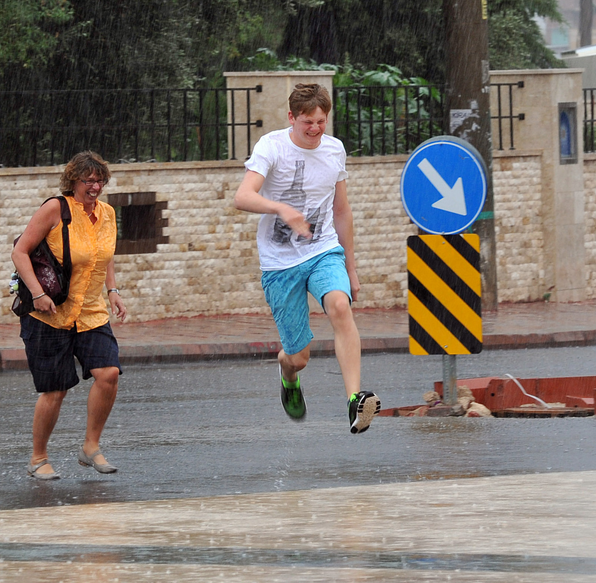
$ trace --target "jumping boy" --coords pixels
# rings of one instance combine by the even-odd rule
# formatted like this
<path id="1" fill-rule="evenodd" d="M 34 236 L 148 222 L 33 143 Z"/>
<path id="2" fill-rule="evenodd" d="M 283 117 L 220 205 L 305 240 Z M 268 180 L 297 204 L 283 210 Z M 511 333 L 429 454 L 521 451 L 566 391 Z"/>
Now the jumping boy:
<path id="1" fill-rule="evenodd" d="M 281 402 L 288 416 L 295 420 L 302 420 L 307 413 L 298 373 L 305 368 L 310 357 L 310 343 L 313 337 L 309 324 L 308 291 L 321 304 L 334 329 L 335 349 L 348 398 L 348 413 L 351 433 L 361 433 L 367 430 L 373 418 L 380 410 L 380 399 L 373 393 L 360 390 L 361 362 L 360 336 L 353 318 L 350 301 L 356 300 L 360 286 L 355 265 L 353 238 L 353 218 L 347 196 L 344 146 L 335 138 L 324 134 L 332 104 L 328 91 L 317 84 L 297 84 L 290 96 L 288 116 L 291 128 L 270 132 L 259 140 L 245 165 L 247 172 L 235 195 L 234 204 L 237 209 L 261 214 L 257 235 L 263 289 L 278 329 L 283 349 L 278 353 L 281 381 Z"/>

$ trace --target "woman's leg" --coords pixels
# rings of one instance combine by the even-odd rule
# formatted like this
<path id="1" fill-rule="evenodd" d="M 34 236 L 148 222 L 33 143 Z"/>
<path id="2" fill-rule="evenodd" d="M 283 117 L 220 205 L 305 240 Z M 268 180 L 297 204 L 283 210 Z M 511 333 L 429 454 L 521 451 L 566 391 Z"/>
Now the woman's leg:
<path id="1" fill-rule="evenodd" d="M 35 408 L 33 422 L 33 453 L 30 461 L 33 466 L 45 459 L 48 459 L 47 446 L 50 437 L 57 422 L 63 400 L 66 395 L 66 391 L 53 391 L 41 393 L 39 396 Z M 49 463 L 36 470 L 40 474 L 49 474 L 55 472 Z"/>
<path id="2" fill-rule="evenodd" d="M 105 425 L 111 411 L 116 398 L 118 387 L 119 369 L 116 367 L 107 367 L 105 368 L 97 368 L 90 371 L 95 380 L 90 389 L 87 406 L 87 427 L 85 441 L 83 447 L 85 454 L 89 456 L 99 449 L 99 441 Z M 95 462 L 99 464 L 105 464 L 106 461 L 103 455 L 99 455 L 95 458 Z"/>

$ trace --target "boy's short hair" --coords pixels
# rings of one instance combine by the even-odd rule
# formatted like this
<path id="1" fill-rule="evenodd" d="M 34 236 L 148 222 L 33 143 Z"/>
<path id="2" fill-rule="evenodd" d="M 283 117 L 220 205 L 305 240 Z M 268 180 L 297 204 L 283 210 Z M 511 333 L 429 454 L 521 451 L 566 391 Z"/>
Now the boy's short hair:
<path id="1" fill-rule="evenodd" d="M 302 114 L 311 114 L 318 106 L 327 116 L 331 110 L 332 104 L 329 93 L 326 88 L 317 84 L 303 84 L 301 83 L 296 85 L 289 98 L 289 104 L 290 110 L 295 118 Z"/>

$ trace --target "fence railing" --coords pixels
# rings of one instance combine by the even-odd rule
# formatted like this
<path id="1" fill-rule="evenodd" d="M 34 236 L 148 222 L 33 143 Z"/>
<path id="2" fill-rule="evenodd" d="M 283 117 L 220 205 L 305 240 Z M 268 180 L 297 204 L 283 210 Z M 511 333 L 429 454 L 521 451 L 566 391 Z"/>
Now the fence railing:
<path id="1" fill-rule="evenodd" d="M 160 162 L 235 159 L 244 159 L 251 153 L 251 129 L 262 126 L 262 122 L 251 118 L 251 99 L 263 89 L 259 86 L 242 88 L 46 91 L 0 92 L 0 165 L 7 167 L 65 164 L 77 151 L 95 149 L 111 162 Z M 351 156 L 407 154 L 428 138 L 448 133 L 443 88 L 429 85 L 403 85 L 399 86 L 335 87 L 333 91 L 334 112 L 334 135 L 340 139 Z M 514 149 L 514 120 L 523 119 L 523 113 L 514 114 L 514 89 L 524 87 L 522 82 L 492 84 L 493 131 L 498 131 L 494 147 Z M 246 140 L 237 152 L 237 132 L 245 132 Z M 591 142 L 594 146 L 594 118 L 592 114 Z"/>
<path id="2" fill-rule="evenodd" d="M 405 85 L 397 86 L 335 87 L 333 91 L 334 113 L 334 135 L 342 141 L 348 154 L 352 156 L 367 156 L 409 153 L 425 140 L 444 133 L 444 113 L 443 92 L 437 87 L 426 85 Z"/>
<path id="3" fill-rule="evenodd" d="M 596 151 L 596 97 L 596 88 L 587 88 L 583 90 L 584 103 L 583 128 L 583 133 L 584 153 L 591 153 Z"/>
<path id="4" fill-rule="evenodd" d="M 426 85 L 406 85 L 398 87 L 375 86 L 371 87 L 334 87 L 334 133 L 344 144 L 350 156 L 400 154 L 408 154 L 426 139 L 447 133 L 448 123 L 446 116 L 443 87 Z M 525 120 L 525 113 L 514 113 L 514 90 L 524 88 L 524 82 L 491 84 L 491 118 L 493 125 L 495 150 L 514 149 L 514 120 Z"/>
<path id="5" fill-rule="evenodd" d="M 244 158 L 249 152 L 236 152 L 234 140 L 228 141 L 228 130 L 234 136 L 236 127 L 246 131 L 249 144 L 251 128 L 261 126 L 260 120 L 251 121 L 250 110 L 251 93 L 261 91 L 261 86 L 246 88 L 106 90 L 0 92 L 0 164 L 8 167 L 65 164 L 76 152 L 86 149 L 98 150 L 108 160 L 121 162 L 142 161 L 154 161 L 161 162 Z M 235 103 L 239 100 L 245 100 L 246 119 L 237 119 Z"/>
<path id="6" fill-rule="evenodd" d="M 524 89 L 524 81 L 519 81 L 510 83 L 491 83 L 491 118 L 493 121 L 493 130 L 496 128 L 496 140 L 493 132 L 493 145 L 498 144 L 495 148 L 497 150 L 504 150 L 507 136 L 509 145 L 508 149 L 514 150 L 514 120 L 525 121 L 525 113 L 520 113 L 514 114 L 514 88 L 520 89 Z"/>

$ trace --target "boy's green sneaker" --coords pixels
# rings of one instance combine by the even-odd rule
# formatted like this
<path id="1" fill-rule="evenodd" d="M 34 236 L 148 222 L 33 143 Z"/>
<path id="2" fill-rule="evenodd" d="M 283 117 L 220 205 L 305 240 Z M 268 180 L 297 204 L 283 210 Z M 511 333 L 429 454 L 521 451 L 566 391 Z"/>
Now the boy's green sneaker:
<path id="1" fill-rule="evenodd" d="M 368 429 L 372 420 L 379 412 L 381 408 L 381 403 L 379 398 L 375 393 L 360 391 L 362 392 L 352 394 L 348 402 L 348 410 L 350 426 L 350 430 L 352 434 L 362 433 Z"/>
<path id="2" fill-rule="evenodd" d="M 287 415 L 294 420 L 299 421 L 305 418 L 307 410 L 305 401 L 301 390 L 299 376 L 295 383 L 291 383 L 291 387 L 286 387 L 287 382 L 283 378 L 282 371 L 280 365 L 281 393 L 281 401 L 284 409 Z"/>

